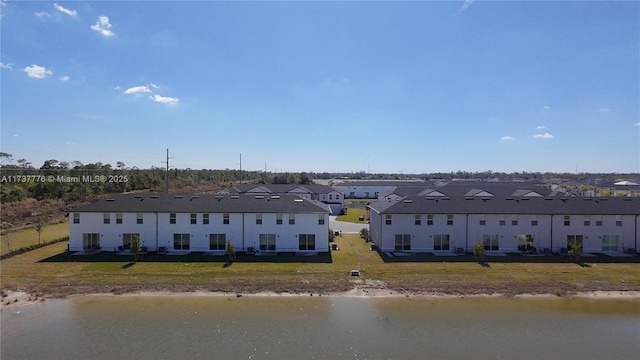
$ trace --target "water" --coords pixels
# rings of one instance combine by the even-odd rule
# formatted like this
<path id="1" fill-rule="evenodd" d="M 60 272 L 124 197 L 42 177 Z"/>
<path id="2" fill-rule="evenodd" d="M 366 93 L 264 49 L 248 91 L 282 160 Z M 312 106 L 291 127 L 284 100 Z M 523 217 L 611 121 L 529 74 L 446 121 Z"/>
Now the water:
<path id="1" fill-rule="evenodd" d="M 236 298 L 201 296 L 90 296 L 50 301 L 5 309 L 1 314 L 1 359 L 272 359 L 464 359 L 468 358 L 485 359 L 614 359 L 635 358 L 640 351 L 640 300 L 465 298 L 461 299 L 406 298 L 291 297 L 248 297 Z"/>

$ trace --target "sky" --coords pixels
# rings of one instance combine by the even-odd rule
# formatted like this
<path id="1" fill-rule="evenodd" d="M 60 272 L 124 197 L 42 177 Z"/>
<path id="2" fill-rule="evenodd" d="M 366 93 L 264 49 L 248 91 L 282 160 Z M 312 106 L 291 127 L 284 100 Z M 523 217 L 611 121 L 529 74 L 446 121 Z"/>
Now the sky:
<path id="1" fill-rule="evenodd" d="M 1 0 L 0 87 L 0 150 L 40 167 L 45 160 L 115 163 L 137 168 L 163 167 L 168 148 L 171 167 L 199 169 L 238 169 L 242 170 L 397 173 L 425 173 L 458 171 L 537 172 L 640 172 L 640 3 L 636 1 L 484 1 L 340 2 L 88 1 L 58 2 Z"/>

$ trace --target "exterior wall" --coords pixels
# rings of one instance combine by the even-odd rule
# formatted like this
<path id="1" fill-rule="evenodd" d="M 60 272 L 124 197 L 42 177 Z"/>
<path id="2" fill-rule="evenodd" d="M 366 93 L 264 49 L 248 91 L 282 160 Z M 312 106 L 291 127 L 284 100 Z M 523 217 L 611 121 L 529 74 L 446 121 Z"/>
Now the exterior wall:
<path id="1" fill-rule="evenodd" d="M 620 252 L 630 248 L 634 248 L 637 241 L 637 233 L 638 229 L 637 225 L 638 217 L 633 215 L 627 215 L 621 216 L 622 223 L 621 227 L 616 225 L 617 215 L 606 215 L 602 216 L 602 226 L 595 226 L 596 216 L 591 214 L 590 219 L 590 226 L 585 226 L 584 222 L 585 220 L 584 215 L 570 215 L 570 225 L 564 226 L 564 215 L 554 215 L 553 220 L 553 251 L 560 251 L 561 248 L 567 248 L 567 235 L 583 235 L 583 251 L 587 253 L 590 252 L 608 252 L 603 250 L 602 239 L 604 235 L 618 235 L 618 242 L 616 251 Z"/>
<path id="2" fill-rule="evenodd" d="M 356 185 L 356 186 L 345 184 L 340 185 L 334 185 L 333 187 L 344 194 L 344 198 L 361 198 L 376 199 L 379 193 L 388 192 L 393 190 L 398 186 L 382 185 L 378 186 L 372 185 Z"/>
<path id="3" fill-rule="evenodd" d="M 315 234 L 315 250 L 309 252 L 328 252 L 328 215 L 323 214 L 325 224 L 318 224 L 318 214 L 295 214 L 295 225 L 289 225 L 289 214 L 283 214 L 283 225 L 276 225 L 276 213 L 262 213 L 262 225 L 256 225 L 256 214 L 247 214 L 233 213 L 229 214 L 229 224 L 223 224 L 224 213 L 209 213 L 209 224 L 203 224 L 203 213 L 196 213 L 197 224 L 191 224 L 191 213 L 176 213 L 176 224 L 170 224 L 170 213 L 143 213 L 143 224 L 137 224 L 137 213 L 123 213 L 123 224 L 116 224 L 116 213 L 110 213 L 110 224 L 104 224 L 102 212 L 82 212 L 80 216 L 80 224 L 74 224 L 72 212 L 69 228 L 70 233 L 69 250 L 74 251 L 83 251 L 83 233 L 100 233 L 100 249 L 104 251 L 114 251 L 123 245 L 122 233 L 140 233 L 141 246 L 145 246 L 150 251 L 157 251 L 159 247 L 174 251 L 174 234 L 189 234 L 189 250 L 177 250 L 186 252 L 195 251 L 210 251 L 209 234 L 225 234 L 226 240 L 231 240 L 237 251 L 245 251 L 249 246 L 259 250 L 259 235 L 268 233 L 276 234 L 276 251 L 299 251 L 298 234 Z"/>
<path id="4" fill-rule="evenodd" d="M 582 235 L 584 252 L 604 253 L 609 252 L 623 252 L 630 248 L 639 249 L 638 231 L 640 227 L 640 215 L 625 215 L 618 218 L 622 221 L 621 227 L 616 225 L 617 217 L 613 215 L 602 215 L 602 226 L 596 226 L 597 215 L 589 215 L 590 226 L 585 226 L 585 215 L 571 215 L 569 226 L 564 226 L 564 215 L 517 215 L 517 225 L 513 225 L 514 216 L 510 214 L 501 215 L 491 214 L 454 214 L 454 225 L 446 225 L 446 214 L 433 214 L 433 225 L 427 225 L 427 214 L 421 214 L 421 225 L 415 225 L 415 214 L 392 214 L 392 225 L 386 225 L 385 215 L 370 210 L 370 239 L 383 251 L 395 251 L 395 234 L 411 234 L 411 251 L 420 252 L 433 252 L 433 235 L 438 234 L 450 234 L 450 252 L 460 247 L 472 253 L 474 244 L 483 241 L 483 235 L 499 235 L 499 252 L 518 252 L 519 239 L 517 235 L 532 235 L 534 240 L 533 245 L 539 253 L 546 248 L 556 253 L 567 247 L 567 235 Z M 617 249 L 613 250 L 603 250 L 602 239 L 604 235 L 618 235 Z M 480 225 L 480 219 L 484 219 L 485 225 Z M 538 225 L 532 225 L 532 220 L 536 220 Z M 502 218 L 506 224 L 499 225 Z"/>

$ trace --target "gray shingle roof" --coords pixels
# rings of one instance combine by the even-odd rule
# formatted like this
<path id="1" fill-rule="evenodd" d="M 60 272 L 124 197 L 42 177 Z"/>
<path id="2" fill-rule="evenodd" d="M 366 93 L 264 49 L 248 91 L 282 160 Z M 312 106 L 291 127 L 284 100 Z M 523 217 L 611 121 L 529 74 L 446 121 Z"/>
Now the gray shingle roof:
<path id="1" fill-rule="evenodd" d="M 294 195 L 269 196 L 243 195 L 182 195 L 160 194 L 145 195 L 129 194 L 118 194 L 110 198 L 89 204 L 70 210 L 70 212 L 150 212 L 173 213 L 331 213 L 326 205 L 317 201 L 304 199 Z"/>
<path id="2" fill-rule="evenodd" d="M 640 198 L 585 198 L 535 197 L 527 198 L 505 197 L 440 197 L 408 196 L 395 201 L 377 202 L 370 205 L 372 209 L 380 213 L 389 214 L 504 214 L 550 214 L 577 215 L 581 214 L 588 215 L 640 215 Z"/>

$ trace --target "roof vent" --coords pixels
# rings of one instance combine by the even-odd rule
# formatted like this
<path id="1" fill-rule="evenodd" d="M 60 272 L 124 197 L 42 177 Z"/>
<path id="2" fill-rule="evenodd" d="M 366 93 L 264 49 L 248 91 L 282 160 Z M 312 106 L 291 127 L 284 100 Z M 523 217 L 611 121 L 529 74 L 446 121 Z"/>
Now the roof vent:
<path id="1" fill-rule="evenodd" d="M 134 197 L 134 198 L 139 199 L 143 198 L 141 197 L 143 196 L 137 195 L 135 196 Z"/>
<path id="2" fill-rule="evenodd" d="M 424 199 L 429 200 L 434 200 L 434 198 L 432 197 L 427 197 Z"/>
<path id="3" fill-rule="evenodd" d="M 108 198 L 110 199 L 106 199 L 106 201 L 110 202 L 114 202 L 116 200 L 112 198 Z"/>
<path id="4" fill-rule="evenodd" d="M 512 197 L 507 197 L 506 200 L 511 200 L 511 201 L 515 199 Z"/>
<path id="5" fill-rule="evenodd" d="M 174 196 L 175 199 L 179 199 L 183 198 L 183 196 Z"/>
<path id="6" fill-rule="evenodd" d="M 302 199 L 294 199 L 294 202 L 302 203 L 304 200 Z"/>
<path id="7" fill-rule="evenodd" d="M 450 197 L 442 197 L 443 200 L 450 200 Z"/>
<path id="8" fill-rule="evenodd" d="M 241 197 L 238 195 L 231 195 L 230 198 L 233 199 L 238 199 Z"/>
<path id="9" fill-rule="evenodd" d="M 152 195 L 152 196 L 149 197 L 155 199 L 159 198 L 160 197 L 156 195 Z"/>
<path id="10" fill-rule="evenodd" d="M 413 203 L 413 200 L 404 200 L 404 203 Z"/>
<path id="11" fill-rule="evenodd" d="M 474 200 L 474 198 L 472 197 L 466 197 L 465 200 Z"/>
<path id="12" fill-rule="evenodd" d="M 264 199 L 264 196 L 260 195 L 257 195 L 253 198 L 258 199 Z"/>
<path id="13" fill-rule="evenodd" d="M 271 199 L 280 199 L 280 196 L 278 195 L 273 195 L 272 194 Z"/>
<path id="14" fill-rule="evenodd" d="M 191 199 L 197 199 L 200 197 L 196 195 L 193 196 L 191 196 Z"/>

